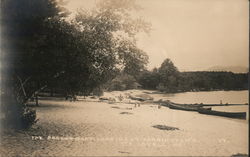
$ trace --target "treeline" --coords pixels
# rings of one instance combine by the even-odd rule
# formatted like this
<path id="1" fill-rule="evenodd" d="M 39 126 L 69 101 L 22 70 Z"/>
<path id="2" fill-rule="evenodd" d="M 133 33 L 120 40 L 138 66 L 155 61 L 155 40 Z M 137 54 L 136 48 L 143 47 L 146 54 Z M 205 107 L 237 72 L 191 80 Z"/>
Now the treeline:
<path id="1" fill-rule="evenodd" d="M 188 90 L 193 89 L 210 91 L 208 90 L 243 90 L 248 89 L 248 74 L 235 74 L 231 72 L 210 72 L 204 71 L 202 72 L 182 72 L 181 75 L 182 79 L 181 83 L 184 84 L 182 85 L 187 84 L 186 88 L 182 89 L 184 90 Z"/>
<path id="2" fill-rule="evenodd" d="M 237 74 L 230 72 L 211 72 L 207 71 L 187 72 L 179 72 L 170 59 L 166 59 L 162 64 L 160 68 L 156 68 L 151 71 L 144 71 L 140 76 L 138 81 L 142 86 L 142 88 L 147 89 L 151 89 L 158 90 L 166 92 L 175 92 L 196 91 L 201 91 L 224 90 L 244 90 L 248 89 L 248 73 Z"/>

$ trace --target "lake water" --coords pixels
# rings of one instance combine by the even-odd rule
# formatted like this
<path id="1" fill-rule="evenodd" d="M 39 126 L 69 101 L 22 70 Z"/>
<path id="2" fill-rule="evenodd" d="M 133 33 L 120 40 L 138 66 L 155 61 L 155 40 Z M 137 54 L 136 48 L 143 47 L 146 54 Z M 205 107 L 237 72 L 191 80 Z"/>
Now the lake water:
<path id="1" fill-rule="evenodd" d="M 249 99 L 249 95 L 248 90 L 245 90 L 241 91 L 217 91 L 199 92 L 190 92 L 171 94 L 166 94 L 162 95 L 163 97 L 163 99 L 167 99 L 174 102 L 179 103 L 194 103 L 213 104 L 219 104 L 221 100 L 223 102 L 221 103 L 238 104 L 243 104 L 248 103 Z"/>
<path id="2" fill-rule="evenodd" d="M 241 91 L 219 91 L 199 92 L 190 92 L 171 94 L 160 94 L 158 95 L 158 99 L 169 100 L 176 103 L 181 103 L 192 104 L 196 103 L 211 104 L 218 104 L 222 101 L 223 104 L 227 103 L 230 104 L 244 104 L 248 103 L 249 104 L 249 92 L 248 90 L 245 90 Z M 218 106 L 212 107 L 213 110 L 231 112 L 247 112 L 247 118 L 245 119 L 249 120 L 249 105 L 237 105 L 235 106 Z"/>

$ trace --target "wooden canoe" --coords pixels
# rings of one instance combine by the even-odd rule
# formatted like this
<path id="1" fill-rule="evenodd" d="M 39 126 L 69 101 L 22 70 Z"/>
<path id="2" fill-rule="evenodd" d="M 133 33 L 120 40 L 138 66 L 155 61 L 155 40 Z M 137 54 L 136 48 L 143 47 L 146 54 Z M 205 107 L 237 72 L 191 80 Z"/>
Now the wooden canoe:
<path id="1" fill-rule="evenodd" d="M 205 106 L 213 106 L 211 107 L 216 106 L 235 106 L 244 105 L 248 105 L 248 103 L 242 104 L 231 104 L 225 103 L 227 104 L 202 104 L 203 108 Z"/>
<path id="2" fill-rule="evenodd" d="M 246 112 L 225 112 L 212 110 L 208 110 L 203 108 L 200 108 L 198 111 L 199 113 L 204 114 L 211 115 L 220 116 L 232 118 L 245 119 L 246 119 Z"/>
<path id="3" fill-rule="evenodd" d="M 180 110 L 189 111 L 197 111 L 202 107 L 196 106 L 194 106 L 182 104 L 178 104 L 169 102 L 168 105 L 169 108 L 172 109 Z M 211 108 L 207 108 L 206 110 L 211 110 Z"/>

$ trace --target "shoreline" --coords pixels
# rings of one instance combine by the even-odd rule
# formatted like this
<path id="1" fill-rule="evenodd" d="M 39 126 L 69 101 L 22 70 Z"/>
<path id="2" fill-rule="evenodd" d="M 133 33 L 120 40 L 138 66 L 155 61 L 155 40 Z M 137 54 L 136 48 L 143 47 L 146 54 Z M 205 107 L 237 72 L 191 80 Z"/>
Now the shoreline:
<path id="1" fill-rule="evenodd" d="M 91 101 L 80 101 L 72 102 L 61 100 L 40 100 L 40 106 L 36 108 L 39 121 L 30 129 L 26 131 L 12 132 L 1 138 L 1 154 L 9 156 L 21 155 L 38 156 L 109 156 L 113 155 L 118 156 L 189 156 L 230 156 L 237 153 L 248 154 L 248 120 L 234 120 L 227 118 L 204 115 L 194 112 L 190 112 L 175 110 L 163 107 L 159 108 L 157 104 L 142 104 L 136 107 L 132 104 L 122 103 L 114 103 Z M 105 93 L 105 96 L 120 96 L 120 92 Z M 134 94 L 143 93 L 143 91 L 128 91 Z M 39 137 L 45 138 L 40 141 Z M 88 97 L 87 100 L 93 100 Z M 51 139 L 45 139 L 51 136 Z"/>
<path id="2" fill-rule="evenodd" d="M 156 91 L 156 93 L 158 92 L 160 94 L 176 94 L 181 93 L 196 92 L 221 92 L 219 91 L 224 92 L 239 91 L 248 91 L 248 89 L 234 89 L 230 90 L 232 89 L 228 90 L 223 89 L 213 90 L 191 90 L 183 91 L 169 92 L 163 92 L 158 90 L 148 89 L 137 89 L 139 90 L 143 90 Z"/>

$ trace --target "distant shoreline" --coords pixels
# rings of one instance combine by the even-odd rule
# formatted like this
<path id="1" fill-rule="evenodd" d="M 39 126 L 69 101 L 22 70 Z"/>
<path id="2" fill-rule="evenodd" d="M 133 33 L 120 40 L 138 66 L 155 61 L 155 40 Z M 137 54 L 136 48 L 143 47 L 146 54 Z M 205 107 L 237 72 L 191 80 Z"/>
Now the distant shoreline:
<path id="1" fill-rule="evenodd" d="M 222 91 L 226 92 L 235 91 L 248 91 L 248 89 L 240 89 L 224 90 L 219 90 L 221 89 L 215 90 L 196 90 L 182 91 L 170 92 L 166 92 L 155 89 L 145 89 L 140 88 L 136 89 L 133 90 L 147 90 L 154 91 L 161 94 L 175 94 L 180 93 L 195 92 L 217 92 Z M 42 92 L 38 94 L 38 96 L 43 97 L 64 97 L 64 95 L 59 93 L 54 93 L 53 96 L 50 96 L 50 93 L 44 92 Z M 112 91 L 109 92 L 118 91 L 120 91 L 118 90 L 114 90 Z M 119 92 L 125 91 L 127 90 L 119 90 L 121 91 Z"/>
<path id="2" fill-rule="evenodd" d="M 222 91 L 226 91 L 224 92 L 229 91 L 246 91 L 247 90 L 248 92 L 248 89 L 233 89 L 227 90 L 223 89 L 225 90 L 221 89 L 216 89 L 218 90 L 191 90 L 183 91 L 179 91 L 173 92 L 175 91 L 171 92 L 166 92 L 158 90 L 154 90 L 155 91 L 165 94 L 174 94 L 179 93 L 194 92 L 211 92 Z M 152 90 L 154 89 L 137 89 L 140 90 Z"/>

